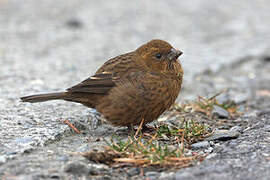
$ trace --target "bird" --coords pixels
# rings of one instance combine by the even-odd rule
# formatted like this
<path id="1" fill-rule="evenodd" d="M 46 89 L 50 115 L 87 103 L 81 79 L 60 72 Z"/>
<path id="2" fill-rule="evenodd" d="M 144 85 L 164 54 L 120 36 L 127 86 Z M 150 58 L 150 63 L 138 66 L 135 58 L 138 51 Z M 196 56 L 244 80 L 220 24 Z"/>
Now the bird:
<path id="1" fill-rule="evenodd" d="M 123 126 L 132 127 L 138 125 L 143 121 L 143 126 L 157 119 L 162 113 L 170 108 L 174 103 L 181 89 L 183 75 L 183 71 L 179 58 L 183 53 L 164 40 L 157 39 L 153 39 L 137 48 L 133 51 L 112 58 L 107 61 L 97 70 L 95 74 L 89 77 L 83 81 L 69 88 L 62 92 L 32 95 L 19 98 L 24 102 L 34 103 L 52 100 L 62 100 L 80 103 L 89 108 L 94 108 L 103 115 L 108 123 L 114 126 Z"/>

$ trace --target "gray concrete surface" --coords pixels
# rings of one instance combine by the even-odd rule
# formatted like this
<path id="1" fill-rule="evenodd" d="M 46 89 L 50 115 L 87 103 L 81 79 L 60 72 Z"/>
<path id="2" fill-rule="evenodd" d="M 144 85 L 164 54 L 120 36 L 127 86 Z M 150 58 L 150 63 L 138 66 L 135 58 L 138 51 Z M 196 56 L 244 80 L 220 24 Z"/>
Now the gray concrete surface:
<path id="1" fill-rule="evenodd" d="M 115 129 L 108 125 L 101 125 L 95 130 L 86 124 L 95 120 L 95 113 L 78 104 L 58 101 L 35 104 L 20 103 L 18 98 L 23 95 L 41 92 L 59 91 L 76 84 L 90 75 L 109 58 L 134 49 L 149 40 L 155 38 L 165 39 L 185 53 L 181 59 L 185 72 L 184 88 L 178 101 L 193 98 L 197 95 L 210 94 L 224 88 L 232 88 L 230 97 L 245 100 L 254 96 L 254 91 L 246 91 L 251 88 L 256 89 L 261 82 L 267 83 L 267 79 L 257 80 L 255 71 L 264 78 L 265 72 L 269 72 L 264 65 L 255 69 L 256 63 L 264 57 L 269 57 L 270 47 L 270 1 L 266 0 L 227 1 L 201 0 L 192 0 L 187 2 L 152 0 L 125 1 L 121 0 L 107 1 L 45 0 L 30 0 L 26 1 L 16 0 L 0 0 L 0 145 L 0 176 L 29 179 L 40 178 L 47 179 L 51 178 L 50 173 L 61 174 L 60 178 L 71 178 L 62 169 L 69 161 L 81 159 L 77 157 L 69 157 L 65 152 L 93 148 L 87 146 L 87 140 L 92 138 L 109 136 Z M 74 135 L 62 121 L 67 118 L 75 122 L 80 122 L 81 127 L 85 129 L 85 135 Z M 264 173 L 267 168 L 269 164 L 262 167 Z M 230 178 L 230 167 L 227 171 Z M 227 71 L 219 73 L 223 68 Z M 263 179 L 263 172 L 259 178 Z M 242 178 L 235 176 L 238 180 Z"/>

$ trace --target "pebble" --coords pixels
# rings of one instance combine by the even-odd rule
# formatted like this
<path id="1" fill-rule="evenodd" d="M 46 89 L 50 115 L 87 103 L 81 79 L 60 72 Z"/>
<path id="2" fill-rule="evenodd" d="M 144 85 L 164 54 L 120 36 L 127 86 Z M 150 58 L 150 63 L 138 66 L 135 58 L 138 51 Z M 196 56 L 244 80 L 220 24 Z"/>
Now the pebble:
<path id="1" fill-rule="evenodd" d="M 217 101 L 222 104 L 223 103 L 224 103 L 230 100 L 230 97 L 228 93 L 222 93 L 224 94 L 220 94 L 220 95 L 216 97 Z"/>
<path id="2" fill-rule="evenodd" d="M 50 179 L 60 179 L 61 177 L 59 174 L 55 173 L 56 174 L 51 174 L 50 177 Z"/>
<path id="3" fill-rule="evenodd" d="M 161 176 L 157 179 L 162 180 L 173 180 L 174 179 L 173 175 L 176 173 L 172 172 L 168 173 L 169 172 L 161 172 L 160 175 Z"/>
<path id="4" fill-rule="evenodd" d="M 87 175 L 89 174 L 90 170 L 87 164 L 80 162 L 71 162 L 69 163 L 64 167 L 64 171 L 68 173 L 82 175 L 82 174 Z"/>
<path id="5" fill-rule="evenodd" d="M 2 155 L 1 157 L 0 155 L 0 165 L 6 163 L 7 159 L 6 157 Z"/>
<path id="6" fill-rule="evenodd" d="M 237 94 L 237 96 L 233 96 L 233 99 L 236 104 L 240 104 L 246 102 L 248 99 L 250 95 L 246 93 L 247 94 L 239 94 L 241 93 Z"/>
<path id="7" fill-rule="evenodd" d="M 204 153 L 212 153 L 214 149 L 215 148 L 210 147 L 206 149 L 205 148 Z"/>
<path id="8" fill-rule="evenodd" d="M 138 175 L 140 173 L 140 169 L 137 167 L 132 167 L 134 168 L 130 168 L 128 172 L 128 175 L 131 176 Z"/>
<path id="9" fill-rule="evenodd" d="M 145 173 L 145 175 L 148 179 L 152 180 L 157 179 L 157 177 L 159 173 L 157 173 L 159 172 L 149 171 Z"/>
<path id="10" fill-rule="evenodd" d="M 207 141 L 200 141 L 202 142 L 198 142 L 191 145 L 191 148 L 194 149 L 204 149 L 210 147 L 210 143 Z"/>
<path id="11" fill-rule="evenodd" d="M 243 132 L 243 128 L 240 126 L 235 126 L 231 128 L 230 131 L 235 131 L 241 133 Z"/>
<path id="12" fill-rule="evenodd" d="M 106 165 L 102 164 L 90 164 L 89 167 L 89 174 L 94 175 L 105 174 L 105 172 L 108 172 L 112 170 Z"/>
<path id="13" fill-rule="evenodd" d="M 231 130 L 219 130 L 215 131 L 213 135 L 207 138 L 206 140 L 210 141 L 215 140 L 225 141 L 227 140 L 234 139 L 239 138 L 237 137 L 241 134 L 240 133 L 239 131 Z"/>
<path id="14" fill-rule="evenodd" d="M 270 62 L 270 55 L 267 55 L 263 57 L 263 60 L 266 62 Z"/>
<path id="15" fill-rule="evenodd" d="M 215 105 L 212 107 L 214 108 L 212 112 L 213 114 L 218 116 L 220 118 L 229 118 L 230 116 L 229 112 L 223 108 L 219 106 Z"/>
<path id="16" fill-rule="evenodd" d="M 82 28 L 83 24 L 79 19 L 75 18 L 70 18 L 72 19 L 69 19 L 66 23 L 67 26 L 71 28 L 77 29 Z"/>

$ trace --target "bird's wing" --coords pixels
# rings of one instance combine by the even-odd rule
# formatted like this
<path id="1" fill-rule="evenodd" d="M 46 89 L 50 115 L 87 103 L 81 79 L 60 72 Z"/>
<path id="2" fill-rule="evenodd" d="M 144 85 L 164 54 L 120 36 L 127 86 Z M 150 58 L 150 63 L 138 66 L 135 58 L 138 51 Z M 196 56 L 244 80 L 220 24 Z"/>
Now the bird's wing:
<path id="1" fill-rule="evenodd" d="M 123 54 L 111 59 L 106 62 L 97 70 L 96 74 L 76 85 L 66 90 L 69 92 L 90 93 L 101 94 L 105 94 L 115 86 L 117 81 L 125 79 L 126 74 L 130 74 L 131 69 L 128 65 L 127 67 L 126 64 L 132 64 L 133 60 L 134 53 L 130 52 L 130 53 Z"/>
<path id="2" fill-rule="evenodd" d="M 90 77 L 78 84 L 72 87 L 67 89 L 68 92 L 78 92 L 87 93 L 102 94 L 106 94 L 111 88 L 115 86 L 115 82 L 120 78 L 118 77 L 113 75 L 113 73 L 109 72 L 103 72 L 94 75 Z"/>

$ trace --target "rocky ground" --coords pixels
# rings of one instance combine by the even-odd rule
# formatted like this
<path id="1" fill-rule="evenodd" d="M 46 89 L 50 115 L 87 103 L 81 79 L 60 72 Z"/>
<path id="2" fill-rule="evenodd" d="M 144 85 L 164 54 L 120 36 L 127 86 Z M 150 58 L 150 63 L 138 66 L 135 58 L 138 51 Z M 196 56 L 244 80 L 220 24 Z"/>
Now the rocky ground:
<path id="1" fill-rule="evenodd" d="M 0 178 L 6 179 L 170 179 L 269 179 L 270 175 L 270 60 L 269 30 L 270 4 L 267 0 L 236 2 L 232 0 L 224 2 L 210 1 L 191 1 L 181 5 L 177 0 L 168 2 L 162 1 L 136 1 L 130 2 L 118 0 L 111 3 L 104 1 L 89 1 L 81 2 L 73 0 L 45 1 L 30 0 L 23 3 L 17 0 L 0 1 L 0 80 Z M 178 170 L 167 170 L 148 168 L 143 169 L 143 176 L 139 167 L 113 168 L 106 165 L 91 162 L 72 152 L 85 152 L 104 145 L 104 141 L 97 139 L 108 138 L 119 129 L 100 122 L 97 113 L 78 104 L 58 101 L 35 104 L 20 103 L 18 98 L 23 95 L 40 92 L 60 91 L 84 79 L 107 59 L 114 56 L 133 49 L 152 38 L 166 39 L 185 53 L 181 60 L 184 66 L 185 74 L 184 87 L 178 101 L 183 104 L 186 99 L 195 99 L 198 94 L 210 96 L 224 89 L 229 91 L 218 97 L 218 101 L 234 100 L 241 107 L 244 114 L 232 122 L 223 114 L 228 120 L 216 128 L 224 131 L 191 146 L 200 152 L 209 153 L 205 160 L 190 167 Z M 82 134 L 75 134 L 63 121 L 67 118 L 81 130 Z M 219 114 L 225 113 L 217 110 Z"/>

